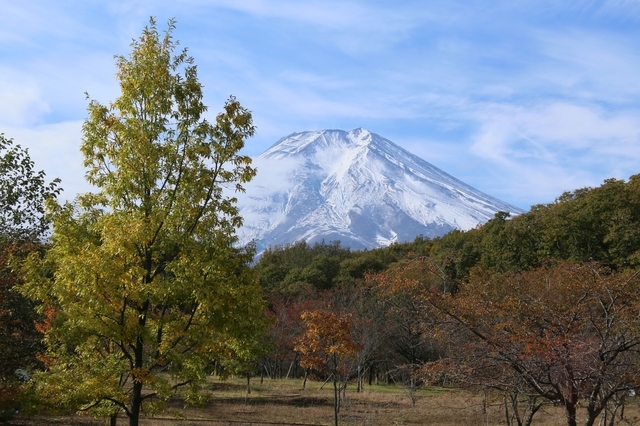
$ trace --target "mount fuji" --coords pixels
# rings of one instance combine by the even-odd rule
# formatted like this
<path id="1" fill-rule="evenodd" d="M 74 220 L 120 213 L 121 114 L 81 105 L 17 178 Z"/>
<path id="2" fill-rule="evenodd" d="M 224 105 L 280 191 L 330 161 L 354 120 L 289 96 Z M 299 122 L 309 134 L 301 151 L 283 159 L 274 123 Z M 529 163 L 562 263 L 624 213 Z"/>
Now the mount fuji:
<path id="1" fill-rule="evenodd" d="M 460 181 L 382 137 L 361 128 L 349 131 L 329 130 L 295 133 L 281 139 L 254 160 L 258 173 L 255 180 L 246 185 L 246 193 L 237 196 L 241 215 L 244 219 L 244 226 L 238 230 L 239 243 L 244 244 L 255 241 L 258 253 L 270 246 L 283 245 L 303 240 L 309 243 L 340 240 L 342 245 L 355 249 L 372 249 L 396 242 L 411 241 L 417 236 L 438 237 L 454 229 L 467 230 L 487 221 L 498 211 L 505 211 L 515 214 L 522 213 L 519 209 L 483 193 Z"/>

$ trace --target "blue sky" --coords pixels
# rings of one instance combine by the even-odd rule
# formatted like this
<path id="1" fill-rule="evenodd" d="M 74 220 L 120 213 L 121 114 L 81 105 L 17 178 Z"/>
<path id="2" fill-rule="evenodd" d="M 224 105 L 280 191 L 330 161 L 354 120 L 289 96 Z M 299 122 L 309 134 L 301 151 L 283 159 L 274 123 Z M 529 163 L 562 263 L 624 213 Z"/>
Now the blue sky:
<path id="1" fill-rule="evenodd" d="M 411 1 L 356 0 L 322 1 L 282 0 L 63 1 L 35 0 L 26 1 L 0 0 L 0 132 L 29 148 L 38 168 L 62 179 L 66 199 L 87 190 L 79 147 L 87 103 L 84 93 L 105 104 L 119 96 L 113 55 L 126 55 L 151 16 L 155 16 L 161 30 L 172 16 L 178 21 L 174 35 L 196 60 L 210 115 L 215 116 L 230 93 L 253 112 L 258 131 L 245 151 L 256 156 L 283 136 L 303 130 L 366 128 L 387 138 L 478 189 L 527 210 L 533 204 L 551 202 L 564 191 L 601 184 L 606 178 L 626 179 L 640 170 L 640 0 L 547 1 L 455 0 Z"/>

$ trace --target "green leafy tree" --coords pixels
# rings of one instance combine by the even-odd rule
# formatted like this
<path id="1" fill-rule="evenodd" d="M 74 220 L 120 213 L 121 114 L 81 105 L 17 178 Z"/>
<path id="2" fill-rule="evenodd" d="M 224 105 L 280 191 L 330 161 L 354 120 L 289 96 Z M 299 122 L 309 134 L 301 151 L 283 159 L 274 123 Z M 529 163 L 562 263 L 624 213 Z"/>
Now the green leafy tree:
<path id="1" fill-rule="evenodd" d="M 115 425 L 118 412 L 124 411 L 131 425 L 137 425 L 141 414 L 161 409 L 174 390 L 184 390 L 186 402 L 198 402 L 207 366 L 217 357 L 232 358 L 264 328 L 262 294 L 248 266 L 253 252 L 234 248 L 235 230 L 242 222 L 230 190 L 238 190 L 255 175 L 250 158 L 239 154 L 247 138 L 255 134 L 251 114 L 231 96 L 213 124 L 203 119 L 202 89 L 192 59 L 184 49 L 175 55 L 177 43 L 172 38 L 173 20 L 162 37 L 152 19 L 138 40 L 134 40 L 129 57 L 117 56 L 117 76 L 122 94 L 108 106 L 92 100 L 88 106 L 89 116 L 83 126 L 82 148 L 88 181 L 98 189 L 62 206 L 50 204 L 53 225 L 52 246 L 43 259 L 33 255 L 25 268 L 29 278 L 23 293 L 41 302 L 50 311 L 50 327 L 46 334 L 48 372 L 38 378 L 40 392 L 54 404 L 109 417 Z"/>
<path id="2" fill-rule="evenodd" d="M 15 291 L 15 286 L 21 282 L 21 277 L 14 264 L 25 257 L 30 251 L 43 249 L 42 241 L 48 230 L 48 223 L 44 215 L 44 203 L 47 198 L 54 198 L 59 192 L 58 179 L 46 184 L 44 171 L 36 171 L 27 150 L 0 134 L 0 419 L 13 414 L 20 398 L 19 383 L 14 371 L 19 368 L 27 370 L 40 367 L 35 355 L 42 350 L 41 343 L 42 335 L 36 330 L 35 323 L 38 319 L 33 303 Z"/>
<path id="3" fill-rule="evenodd" d="M 46 183 L 44 171 L 34 171 L 34 164 L 27 151 L 0 133 L 0 183 L 0 244 L 36 242 L 41 240 L 48 229 L 49 224 L 45 216 L 45 200 L 57 196 L 61 190 L 58 187 L 60 180 L 55 178 L 51 183 Z"/>
<path id="4" fill-rule="evenodd" d="M 366 273 L 379 272 L 383 270 L 386 266 L 383 260 L 376 256 L 375 252 L 365 252 L 357 256 L 347 259 L 341 262 L 340 267 L 340 271 L 342 275 L 347 276 L 354 280 L 359 279 L 363 279 Z"/>
<path id="5" fill-rule="evenodd" d="M 455 230 L 438 239 L 435 240 L 431 250 L 430 257 L 442 265 L 445 272 L 449 280 L 453 283 L 461 281 L 467 281 L 470 269 L 479 262 L 482 254 L 481 244 L 482 234 L 481 236 L 482 228 L 477 228 L 465 232 L 463 231 Z"/>
<path id="6" fill-rule="evenodd" d="M 623 267 L 637 267 L 640 263 L 640 244 L 638 226 L 640 222 L 640 176 L 634 175 L 626 182 L 614 179 L 608 179 L 598 188 L 585 188 L 565 193 L 552 204 L 547 206 L 543 217 L 544 227 L 541 250 L 544 255 L 572 260 L 578 262 L 595 261 L 602 262 L 615 268 Z"/>
<path id="7" fill-rule="evenodd" d="M 339 241 L 327 244 L 323 242 L 309 246 L 306 242 L 302 241 L 294 244 L 272 248 L 265 251 L 255 268 L 261 284 L 267 293 L 271 293 L 303 298 L 308 296 L 316 290 L 323 290 L 330 289 L 335 283 L 335 279 L 340 272 L 340 262 L 353 256 L 348 248 L 342 248 Z"/>

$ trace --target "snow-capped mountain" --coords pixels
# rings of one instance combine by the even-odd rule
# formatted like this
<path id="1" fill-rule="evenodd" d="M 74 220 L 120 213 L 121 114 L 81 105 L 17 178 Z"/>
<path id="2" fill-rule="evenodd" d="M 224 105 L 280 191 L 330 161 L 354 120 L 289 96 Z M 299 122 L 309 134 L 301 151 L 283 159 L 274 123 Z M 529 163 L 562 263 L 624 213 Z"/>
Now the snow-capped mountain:
<path id="1" fill-rule="evenodd" d="M 280 140 L 254 160 L 259 174 L 246 188 L 246 193 L 239 196 L 239 207 L 245 223 L 238 233 L 242 245 L 255 240 L 259 252 L 270 246 L 282 245 L 303 240 L 310 242 L 341 240 L 342 245 L 353 249 L 374 248 L 396 242 L 409 241 L 421 234 L 427 237 L 441 236 L 454 229 L 468 230 L 492 218 L 497 211 L 521 213 L 519 209 L 485 194 L 458 180 L 386 139 L 359 127 L 349 132 L 338 130 L 312 131 L 292 134 Z"/>

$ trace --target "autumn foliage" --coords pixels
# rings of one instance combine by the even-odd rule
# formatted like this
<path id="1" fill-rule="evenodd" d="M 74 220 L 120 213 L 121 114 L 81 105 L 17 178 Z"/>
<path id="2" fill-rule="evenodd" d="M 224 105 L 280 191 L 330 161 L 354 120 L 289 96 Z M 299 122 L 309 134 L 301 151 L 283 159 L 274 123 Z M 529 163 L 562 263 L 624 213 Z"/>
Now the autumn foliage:
<path id="1" fill-rule="evenodd" d="M 333 382 L 334 390 L 334 415 L 335 425 L 338 426 L 338 417 L 340 406 L 340 391 L 346 387 L 347 381 L 353 371 L 353 364 L 348 361 L 355 361 L 355 354 L 360 348 L 353 340 L 351 335 L 352 323 L 350 314 L 339 315 L 333 312 L 325 310 L 304 311 L 301 316 L 305 326 L 305 330 L 302 336 L 297 342 L 295 349 L 302 354 L 301 366 L 329 375 Z"/>
<path id="2" fill-rule="evenodd" d="M 352 339 L 351 328 L 352 323 L 350 314 L 338 315 L 332 312 L 324 310 L 303 311 L 301 317 L 305 325 L 305 330 L 303 335 L 297 342 L 295 349 L 302 354 L 301 366 L 342 376 L 349 373 L 349 367 L 347 362 L 359 348 Z"/>
<path id="3" fill-rule="evenodd" d="M 603 411 L 615 412 L 618 403 L 629 393 L 640 387 L 640 373 L 637 366 L 640 361 L 640 329 L 637 322 L 637 314 L 640 309 L 640 281 L 636 272 L 614 272 L 594 264 L 577 265 L 569 263 L 561 263 L 525 272 L 497 274 L 480 268 L 473 272 L 468 283 L 463 284 L 455 296 L 432 293 L 423 295 L 443 314 L 441 328 L 448 331 L 441 334 L 450 346 L 449 355 L 424 370 L 429 374 L 445 372 L 449 379 L 463 385 L 498 389 L 507 393 L 527 396 L 530 402 L 537 398 L 560 402 L 565 408 L 568 425 L 576 425 L 578 404 L 585 406 L 585 424 L 590 426 Z"/>

